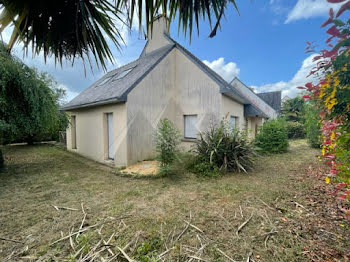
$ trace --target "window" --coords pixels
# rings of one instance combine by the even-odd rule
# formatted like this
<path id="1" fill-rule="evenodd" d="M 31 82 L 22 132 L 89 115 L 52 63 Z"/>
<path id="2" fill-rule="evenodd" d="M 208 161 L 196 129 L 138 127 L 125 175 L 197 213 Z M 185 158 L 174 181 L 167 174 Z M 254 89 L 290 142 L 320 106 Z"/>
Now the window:
<path id="1" fill-rule="evenodd" d="M 197 137 L 197 132 L 198 134 L 197 127 L 197 115 L 185 115 L 184 118 L 184 136 L 185 138 L 196 139 Z"/>
<path id="2" fill-rule="evenodd" d="M 124 77 L 135 68 L 133 67 L 134 68 L 130 68 L 123 71 L 119 73 L 113 77 L 112 81 L 115 81 Z"/>
<path id="3" fill-rule="evenodd" d="M 108 77 L 107 77 L 102 81 L 97 85 L 99 86 L 104 85 L 106 83 L 111 79 L 111 76 L 110 76 Z"/>
<path id="4" fill-rule="evenodd" d="M 72 149 L 76 149 L 77 148 L 76 137 L 76 116 L 71 116 L 71 137 Z"/>
<path id="5" fill-rule="evenodd" d="M 238 117 L 232 116 L 230 118 L 230 124 L 229 122 L 230 126 L 231 131 L 232 130 L 236 129 L 238 122 Z"/>

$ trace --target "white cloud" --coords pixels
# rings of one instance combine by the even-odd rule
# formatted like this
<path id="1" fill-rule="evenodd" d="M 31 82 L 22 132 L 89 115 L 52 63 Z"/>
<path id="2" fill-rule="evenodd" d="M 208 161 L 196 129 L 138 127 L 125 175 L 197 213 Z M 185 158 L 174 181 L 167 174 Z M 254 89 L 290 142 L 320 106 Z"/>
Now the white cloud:
<path id="1" fill-rule="evenodd" d="M 332 6 L 334 10 L 338 9 L 341 4 L 333 4 L 329 3 L 325 0 L 298 0 L 298 1 L 291 11 L 289 12 L 285 21 L 285 23 L 290 23 L 290 22 L 302 19 L 307 19 L 313 17 L 327 17 L 328 11 Z"/>
<path id="2" fill-rule="evenodd" d="M 64 104 L 69 101 L 70 101 L 78 95 L 79 93 L 73 90 L 65 85 L 60 84 L 59 87 L 60 88 L 61 88 L 66 91 L 66 96 L 62 99 L 61 103 Z"/>
<path id="3" fill-rule="evenodd" d="M 240 71 L 236 63 L 232 62 L 226 63 L 225 62 L 223 57 L 221 57 L 216 60 L 214 60 L 211 62 L 204 60 L 203 63 L 205 64 L 217 73 L 227 81 L 229 82 L 235 77 L 239 75 Z"/>
<path id="4" fill-rule="evenodd" d="M 308 82 L 313 82 L 315 85 L 317 81 L 317 76 L 313 76 L 307 77 L 312 68 L 314 68 L 317 63 L 312 60 L 317 54 L 313 54 L 306 58 L 303 62 L 300 68 L 296 73 L 293 78 L 289 81 L 282 81 L 274 83 L 262 85 L 263 86 L 252 86 L 258 93 L 263 92 L 278 91 L 282 91 L 282 97 L 287 95 L 290 97 L 295 97 L 302 90 L 295 88 L 299 86 L 304 86 Z"/>

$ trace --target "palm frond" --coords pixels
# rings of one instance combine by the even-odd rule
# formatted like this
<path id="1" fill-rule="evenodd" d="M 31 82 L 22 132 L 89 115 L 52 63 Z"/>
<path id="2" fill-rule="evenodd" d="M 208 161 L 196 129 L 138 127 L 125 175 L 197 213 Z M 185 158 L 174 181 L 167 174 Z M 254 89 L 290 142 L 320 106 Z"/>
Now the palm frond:
<path id="1" fill-rule="evenodd" d="M 152 26 L 154 17 L 158 14 L 166 15 L 169 19 L 170 24 L 175 18 L 178 18 L 178 29 L 184 31 L 185 37 L 189 32 L 189 37 L 191 38 L 193 27 L 196 26 L 197 32 L 199 34 L 199 29 L 200 19 L 208 20 L 211 31 L 209 37 L 214 37 L 220 25 L 223 16 L 228 5 L 232 4 L 239 14 L 237 3 L 236 5 L 236 0 L 154 0 L 156 1 L 148 0 L 143 1 L 141 0 L 115 0 L 117 6 L 122 8 L 127 11 L 129 22 L 133 21 L 136 14 L 139 22 L 139 28 L 144 23 L 147 29 L 148 34 L 152 32 Z M 215 26 L 212 28 L 212 19 L 216 18 Z"/>
<path id="2" fill-rule="evenodd" d="M 116 27 L 116 20 L 123 23 L 122 14 L 118 9 L 107 0 L 59 0 L 55 1 L 39 0 L 0 0 L 0 6 L 2 9 L 0 16 L 0 34 L 7 27 L 13 23 L 14 27 L 11 38 L 8 44 L 10 50 L 16 42 L 23 42 L 26 54 L 31 45 L 34 56 L 43 51 L 44 58 L 54 55 L 56 62 L 62 63 L 63 58 L 70 60 L 74 63 L 75 58 L 88 59 L 91 64 L 89 53 L 94 56 L 97 66 L 101 66 L 106 70 L 106 60 L 113 62 L 113 57 L 107 39 L 108 37 L 116 47 L 120 50 L 123 40 L 120 29 Z"/>

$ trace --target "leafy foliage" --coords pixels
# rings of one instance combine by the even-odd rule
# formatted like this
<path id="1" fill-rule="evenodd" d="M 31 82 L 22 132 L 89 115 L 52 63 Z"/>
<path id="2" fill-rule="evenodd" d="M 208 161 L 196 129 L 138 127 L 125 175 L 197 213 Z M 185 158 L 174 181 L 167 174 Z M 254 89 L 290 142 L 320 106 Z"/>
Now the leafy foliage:
<path id="1" fill-rule="evenodd" d="M 157 236 L 151 236 L 151 237 L 143 242 L 138 246 L 136 250 L 136 254 L 135 258 L 139 261 L 142 262 L 157 261 L 159 254 L 158 254 L 161 249 L 163 242 L 161 238 Z"/>
<path id="2" fill-rule="evenodd" d="M 0 138 L 0 143 L 8 143 L 14 141 L 24 141 L 30 143 L 34 141 L 49 137 L 61 130 L 66 128 L 67 123 L 67 119 L 64 113 L 59 112 L 59 108 L 58 102 L 61 96 L 64 92 L 55 86 L 55 83 L 52 78 L 45 74 L 39 73 L 34 69 L 30 68 L 14 57 L 10 55 L 2 44 L 0 44 Z"/>
<path id="3" fill-rule="evenodd" d="M 188 27 L 191 37 L 194 21 L 199 32 L 200 18 L 207 19 L 212 30 L 210 36 L 214 37 L 228 6 L 232 5 L 238 10 L 235 0 L 189 0 L 185 1 L 173 0 L 140 1 L 132 0 L 118 0 L 114 1 L 104 0 L 72 0 L 66 1 L 60 0 L 56 1 L 38 0 L 0 0 L 0 7 L 1 11 L 0 18 L 0 33 L 9 26 L 14 25 L 9 46 L 11 50 L 16 41 L 24 43 L 25 54 L 32 47 L 35 55 L 42 51 L 45 59 L 52 55 L 61 63 L 63 58 L 73 61 L 77 57 L 87 59 L 91 64 L 90 55 L 95 59 L 96 63 L 106 69 L 106 60 L 114 61 L 108 43 L 108 38 L 119 50 L 123 43 L 122 31 L 133 23 L 135 14 L 137 16 L 141 33 L 142 25 L 146 25 L 147 33 L 150 34 L 155 16 L 160 13 L 169 16 L 169 22 L 178 19 L 179 27 L 186 33 Z M 212 18 L 217 19 L 212 28 Z"/>
<path id="4" fill-rule="evenodd" d="M 54 55 L 56 62 L 62 63 L 63 57 L 73 62 L 76 57 L 89 60 L 90 53 L 94 56 L 97 65 L 101 64 L 104 69 L 106 68 L 105 62 L 106 58 L 113 62 L 113 57 L 107 41 L 106 36 L 119 48 L 123 42 L 120 31 L 123 24 L 123 20 L 119 11 L 107 0 L 72 0 L 68 1 L 24 0 L 1 0 L 0 6 L 4 7 L 0 16 L 0 33 L 5 28 L 13 24 L 14 26 L 9 44 L 10 50 L 17 41 L 23 42 L 26 54 L 29 48 L 33 48 L 33 53 L 36 55 L 43 52 L 45 58 Z M 119 20 L 121 26 L 118 28 L 115 27 L 115 20 Z"/>
<path id="5" fill-rule="evenodd" d="M 306 133 L 306 137 L 310 146 L 316 148 L 320 148 L 321 142 L 320 122 L 319 111 L 315 106 L 310 104 L 306 104 L 305 109 L 305 125 L 304 123 Z"/>
<path id="6" fill-rule="evenodd" d="M 174 162 L 177 157 L 178 150 L 177 147 L 180 142 L 180 134 L 175 126 L 170 120 L 166 119 L 162 119 L 159 123 L 156 131 L 155 138 L 157 157 L 161 164 L 161 166 L 165 166 L 170 164 Z"/>
<path id="7" fill-rule="evenodd" d="M 296 97 L 286 101 L 282 104 L 282 108 L 281 110 L 282 116 L 286 118 L 287 121 L 291 121 L 302 122 L 304 114 L 304 99 L 301 97 Z"/>
<path id="8" fill-rule="evenodd" d="M 229 4 L 232 4 L 238 12 L 238 8 L 235 0 L 189 0 L 185 1 L 177 0 L 167 0 L 147 1 L 145 2 L 133 0 L 117 0 L 117 6 L 124 8 L 127 10 L 129 21 L 133 21 L 134 16 L 136 13 L 139 23 L 140 28 L 144 21 L 148 30 L 152 28 L 152 24 L 156 13 L 169 16 L 169 23 L 176 18 L 178 19 L 179 29 L 182 27 L 182 29 L 186 35 L 188 28 L 191 37 L 194 22 L 199 33 L 199 19 L 202 18 L 203 20 L 208 19 L 211 30 L 210 37 L 216 36 L 216 30 L 220 27 L 220 23 L 225 11 Z M 212 27 L 212 20 L 213 16 L 216 20 L 214 27 Z M 142 13 L 144 9 L 145 13 Z"/>
<path id="9" fill-rule="evenodd" d="M 194 167 L 195 171 L 197 169 L 198 173 L 202 171 L 206 174 L 210 174 L 210 170 L 214 170 L 216 169 L 225 172 L 247 172 L 253 168 L 253 159 L 255 152 L 252 144 L 248 139 L 246 135 L 233 130 L 229 126 L 226 120 L 222 120 L 219 126 L 213 126 L 207 131 L 200 134 L 199 140 L 196 144 L 195 151 L 199 164 Z"/>
<path id="10" fill-rule="evenodd" d="M 286 124 L 287 131 L 288 135 L 288 138 L 291 139 L 303 138 L 305 137 L 305 133 L 304 126 L 302 123 L 298 122 L 291 121 L 287 121 Z"/>
<path id="11" fill-rule="evenodd" d="M 304 89 L 309 93 L 303 97 L 312 101 L 320 111 L 322 142 L 322 155 L 325 162 L 330 168 L 326 178 L 325 179 L 327 184 L 331 181 L 338 183 L 337 188 L 338 198 L 346 201 L 348 206 L 343 208 L 344 212 L 350 215 L 350 210 L 349 206 L 350 202 L 350 135 L 350 64 L 350 19 L 342 21 L 339 17 L 345 12 L 349 12 L 350 0 L 339 0 L 335 1 L 327 0 L 331 2 L 343 3 L 336 14 L 336 20 L 332 7 L 329 11 L 329 19 L 322 24 L 322 27 L 333 25 L 325 32 L 330 36 L 326 41 L 329 48 L 317 51 L 318 55 L 313 59 L 317 62 L 317 66 L 311 70 L 310 75 L 318 74 L 320 81 L 315 85 L 312 83 L 307 83 L 299 89 Z M 308 43 L 307 52 L 314 52 L 315 46 L 313 43 Z"/>
<path id="12" fill-rule="evenodd" d="M 284 119 L 273 119 L 275 120 L 270 120 L 264 123 L 256 136 L 256 145 L 260 152 L 267 153 L 282 153 L 287 152 L 288 146 L 289 146 L 288 141 L 288 135 L 286 125 Z"/>

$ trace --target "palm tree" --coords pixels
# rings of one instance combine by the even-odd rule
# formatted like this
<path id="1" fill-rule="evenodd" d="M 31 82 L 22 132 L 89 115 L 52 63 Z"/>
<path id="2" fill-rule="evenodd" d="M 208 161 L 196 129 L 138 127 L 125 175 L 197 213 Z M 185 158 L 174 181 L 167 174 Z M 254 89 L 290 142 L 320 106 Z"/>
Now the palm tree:
<path id="1" fill-rule="evenodd" d="M 195 24 L 199 33 L 199 19 L 207 19 L 212 30 L 209 37 L 213 37 L 220 26 L 220 22 L 228 5 L 232 4 L 238 12 L 235 0 L 139 0 L 59 0 L 52 1 L 43 0 L 0 0 L 0 35 L 5 28 L 14 25 L 8 47 L 10 51 L 16 42 L 22 42 L 24 46 L 24 52 L 28 55 L 28 49 L 32 49 L 34 56 L 43 51 L 44 59 L 53 55 L 56 62 L 62 63 L 62 59 L 65 58 L 73 63 L 75 58 L 87 59 L 91 66 L 90 53 L 95 60 L 97 65 L 106 69 L 106 60 L 114 61 L 107 40 L 108 38 L 119 50 L 124 41 L 121 34 L 122 26 L 130 26 L 137 16 L 140 30 L 145 23 L 148 34 L 152 27 L 153 21 L 156 14 L 168 15 L 170 23 L 176 16 L 179 22 L 178 27 L 183 29 L 185 36 L 188 28 L 190 38 Z M 212 27 L 212 21 L 213 17 L 216 21 Z"/>
<path id="2" fill-rule="evenodd" d="M 294 97 L 296 98 L 289 99 L 282 104 L 282 111 L 281 109 L 282 116 L 284 116 L 285 117 L 287 121 L 293 121 L 300 122 L 304 121 L 304 116 L 305 112 L 304 108 L 305 102 L 303 98 L 299 97 Z"/>

